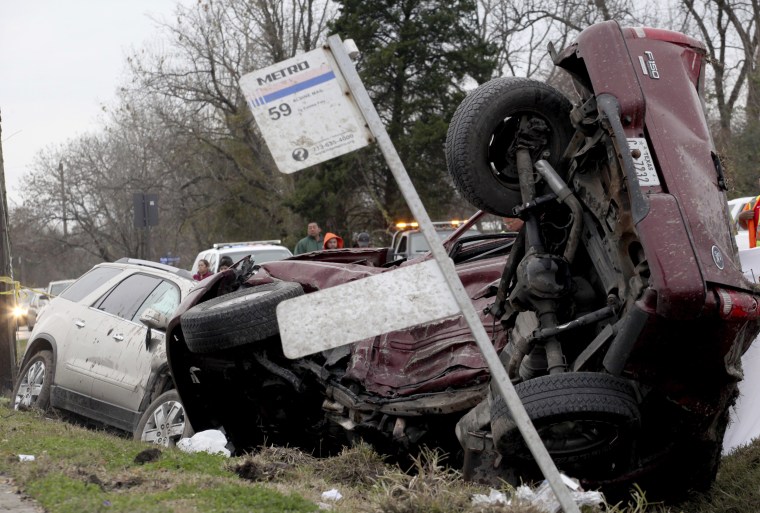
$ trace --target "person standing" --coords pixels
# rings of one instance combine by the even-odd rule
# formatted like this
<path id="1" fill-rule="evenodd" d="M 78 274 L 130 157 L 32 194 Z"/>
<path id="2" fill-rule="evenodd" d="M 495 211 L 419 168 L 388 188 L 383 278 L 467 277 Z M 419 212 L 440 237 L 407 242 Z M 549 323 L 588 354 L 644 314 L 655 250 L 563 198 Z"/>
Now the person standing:
<path id="1" fill-rule="evenodd" d="M 223 271 L 229 268 L 233 265 L 233 262 L 231 257 L 227 255 L 223 256 L 222 256 L 219 262 L 219 272 Z"/>
<path id="2" fill-rule="evenodd" d="M 325 235 L 324 240 L 323 249 L 340 249 L 344 247 L 344 243 L 343 239 L 339 236 L 335 234 L 329 232 Z"/>
<path id="3" fill-rule="evenodd" d="M 370 235 L 366 232 L 361 232 L 357 235 L 354 247 L 365 248 L 370 247 L 371 245 Z"/>
<path id="4" fill-rule="evenodd" d="M 198 269 L 197 273 L 192 276 L 195 281 L 201 281 L 209 276 L 213 275 L 211 274 L 209 262 L 205 259 L 201 259 L 198 263 Z"/>
<path id="5" fill-rule="evenodd" d="M 299 241 L 296 246 L 293 253 L 296 255 L 313 251 L 317 251 L 322 249 L 322 240 L 320 236 L 321 230 L 317 222 L 313 221 L 308 223 L 307 230 L 307 236 Z"/>

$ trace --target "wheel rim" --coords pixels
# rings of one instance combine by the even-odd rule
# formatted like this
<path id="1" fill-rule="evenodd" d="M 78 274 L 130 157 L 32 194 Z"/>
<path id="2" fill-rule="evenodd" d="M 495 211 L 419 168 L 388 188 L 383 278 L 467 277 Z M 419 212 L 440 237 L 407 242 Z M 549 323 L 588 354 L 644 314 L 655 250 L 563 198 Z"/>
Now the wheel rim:
<path id="1" fill-rule="evenodd" d="M 37 401 L 44 385 L 46 373 L 45 365 L 43 361 L 37 361 L 31 365 L 27 371 L 21 379 L 18 391 L 14 400 L 14 409 L 18 410 L 31 408 Z"/>
<path id="2" fill-rule="evenodd" d="M 176 401 L 167 401 L 154 410 L 144 428 L 141 435 L 141 440 L 147 442 L 165 446 L 176 445 L 176 443 L 183 435 L 185 431 L 186 420 L 184 409 L 181 403 Z"/>
<path id="3" fill-rule="evenodd" d="M 612 445 L 620 435 L 620 426 L 614 423 L 597 420 L 568 420 L 537 428 L 538 433 L 551 456 L 570 456 L 575 454 L 591 452 L 599 447 Z"/>
<path id="4" fill-rule="evenodd" d="M 552 130 L 549 123 L 541 116 L 532 112 L 518 112 L 507 115 L 503 121 L 494 128 L 488 148 L 488 159 L 491 172 L 496 179 L 507 187 L 519 190 L 519 181 L 515 157 L 516 141 L 520 128 L 520 120 L 523 115 L 527 115 L 530 119 L 541 123 L 547 139 L 546 143 L 539 148 L 531 148 L 531 157 L 533 161 L 549 157 L 543 155 L 543 151 L 552 146 L 551 141 L 556 135 Z"/>

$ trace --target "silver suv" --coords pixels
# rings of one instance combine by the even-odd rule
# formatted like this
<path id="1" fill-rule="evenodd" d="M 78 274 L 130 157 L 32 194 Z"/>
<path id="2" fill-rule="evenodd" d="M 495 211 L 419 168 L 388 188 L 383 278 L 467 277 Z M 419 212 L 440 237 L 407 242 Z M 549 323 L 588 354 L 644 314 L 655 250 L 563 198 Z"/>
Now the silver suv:
<path id="1" fill-rule="evenodd" d="M 51 407 L 73 412 L 87 418 L 132 433 L 136 439 L 172 446 L 178 439 L 191 433 L 191 428 L 168 370 L 164 334 L 171 315 L 195 284 L 188 271 L 153 262 L 123 258 L 117 262 L 98 264 L 50 301 L 38 318 L 24 354 L 12 396 L 14 409 L 38 408 L 44 411 Z"/>

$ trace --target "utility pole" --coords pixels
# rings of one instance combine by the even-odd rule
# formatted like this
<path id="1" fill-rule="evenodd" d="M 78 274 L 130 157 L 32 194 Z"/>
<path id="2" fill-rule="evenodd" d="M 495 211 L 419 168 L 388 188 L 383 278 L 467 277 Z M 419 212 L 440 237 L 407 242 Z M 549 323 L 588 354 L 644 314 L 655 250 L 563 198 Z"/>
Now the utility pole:
<path id="1" fill-rule="evenodd" d="M 59 160 L 59 168 L 58 166 L 60 184 L 61 200 L 61 205 L 63 225 L 63 239 L 66 240 L 67 238 L 67 223 L 66 200 L 66 194 L 64 176 L 64 171 L 63 162 Z"/>
<path id="2" fill-rule="evenodd" d="M 9 281 L 3 280 L 0 284 L 0 395 L 6 395 L 12 388 L 16 372 L 16 348 L 15 323 L 12 319 L 12 307 L 15 301 L 13 293 L 15 287 Z M 13 277 L 12 273 L 10 239 L 8 231 L 8 216 L 2 145 L 2 118 L 0 112 L 0 275 L 12 281 Z"/>

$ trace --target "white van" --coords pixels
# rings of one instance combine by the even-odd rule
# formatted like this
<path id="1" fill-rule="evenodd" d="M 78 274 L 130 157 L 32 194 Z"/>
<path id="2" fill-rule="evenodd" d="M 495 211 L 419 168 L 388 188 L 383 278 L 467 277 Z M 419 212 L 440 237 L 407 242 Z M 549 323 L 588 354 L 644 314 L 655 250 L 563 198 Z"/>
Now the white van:
<path id="1" fill-rule="evenodd" d="M 209 268 L 212 273 L 218 272 L 219 262 L 222 256 L 229 256 L 234 264 L 249 254 L 256 264 L 260 264 L 272 261 L 282 260 L 293 255 L 290 250 L 280 244 L 281 240 L 263 240 L 261 241 L 231 242 L 215 243 L 212 248 L 200 252 L 197 256 L 192 266 L 191 273 L 197 273 L 198 267 L 198 262 L 202 259 L 209 261 Z"/>

